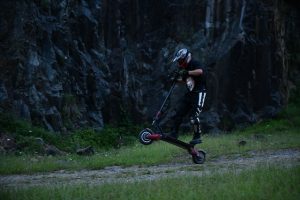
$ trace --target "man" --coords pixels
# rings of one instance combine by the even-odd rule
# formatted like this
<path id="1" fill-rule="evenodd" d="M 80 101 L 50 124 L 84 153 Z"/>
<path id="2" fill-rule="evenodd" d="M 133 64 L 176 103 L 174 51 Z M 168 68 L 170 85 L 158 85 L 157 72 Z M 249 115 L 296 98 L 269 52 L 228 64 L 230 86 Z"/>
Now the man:
<path id="1" fill-rule="evenodd" d="M 178 62 L 179 68 L 180 68 L 179 72 L 180 80 L 186 83 L 187 88 L 187 92 L 184 96 L 176 110 L 176 114 L 173 118 L 174 126 L 173 124 L 173 129 L 169 135 L 170 136 L 177 139 L 178 137 L 178 133 L 179 127 L 182 122 L 184 116 L 190 112 L 191 112 L 190 120 L 194 130 L 193 138 L 189 143 L 194 145 L 201 143 L 200 135 L 201 135 L 200 119 L 199 117 L 201 112 L 203 108 L 206 95 L 206 77 L 205 79 L 206 74 L 205 70 L 201 63 L 197 61 L 192 58 L 192 54 L 185 48 L 178 50 L 172 62 Z"/>

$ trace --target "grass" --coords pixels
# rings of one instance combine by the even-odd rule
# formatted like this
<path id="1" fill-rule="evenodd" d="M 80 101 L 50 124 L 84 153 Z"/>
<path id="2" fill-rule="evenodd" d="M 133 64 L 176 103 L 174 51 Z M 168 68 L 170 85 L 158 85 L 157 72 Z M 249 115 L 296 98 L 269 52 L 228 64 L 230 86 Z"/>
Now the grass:
<path id="1" fill-rule="evenodd" d="M 124 184 L 120 183 L 97 185 L 56 185 L 25 188 L 0 188 L 0 194 L 3 199 L 20 199 L 24 200 L 28 199 L 33 200 L 37 199 L 41 200 L 46 199 L 112 199 L 133 199 L 158 199 L 162 200 L 167 199 L 187 199 L 191 200 L 195 199 L 212 199 L 216 200 L 221 199 L 250 199 L 270 199 L 274 200 L 279 199 L 295 200 L 300 198 L 300 167 L 288 168 L 282 168 L 271 166 L 258 166 L 258 167 L 240 172 L 234 168 L 225 173 L 214 173 L 200 177 L 194 176 L 184 176 L 172 178 L 166 178 L 153 181 L 140 181 Z"/>
<path id="2" fill-rule="evenodd" d="M 16 156 L 0 156 L 0 174 L 13 174 L 43 172 L 59 170 L 100 169 L 109 166 L 154 165 L 164 163 L 169 163 L 173 161 L 177 162 L 181 162 L 183 157 L 185 159 L 190 159 L 190 157 L 185 150 L 180 149 L 172 145 L 162 142 L 156 142 L 147 146 L 137 143 L 133 146 L 125 147 L 118 149 L 104 151 L 101 151 L 92 156 L 87 157 L 83 157 L 72 154 L 56 157 L 48 156 L 34 156 L 30 155 Z M 233 134 L 214 136 L 206 136 L 203 138 L 204 144 L 200 145 L 207 153 L 207 160 L 223 155 L 238 154 L 245 154 L 252 150 L 260 151 L 264 150 L 273 149 L 300 148 L 300 136 L 297 131 L 275 132 L 271 134 L 256 134 L 256 131 L 249 131 L 248 133 L 242 132 Z M 238 144 L 241 140 L 246 141 L 246 145 L 240 147 Z M 186 141 L 190 140 L 190 136 L 183 136 L 182 139 Z"/>
<path id="3" fill-rule="evenodd" d="M 135 182 L 121 183 L 108 183 L 100 185 L 77 185 L 65 184 L 18 188 L 0 186 L 0 199 L 20 199 L 24 200 L 47 199 L 145 199 L 221 199 L 288 199 L 300 199 L 300 167 L 296 165 L 289 168 L 265 164 L 264 166 L 258 166 L 241 171 L 241 168 L 230 167 L 227 173 L 212 170 L 210 174 L 199 176 L 178 176 L 149 181 L 136 180 Z M 28 154 L 20 155 L 0 155 L 0 174 L 28 174 L 38 172 L 48 172 L 58 170 L 100 169 L 109 166 L 155 165 L 164 163 L 181 162 L 192 162 L 187 152 L 172 145 L 162 142 L 155 142 L 149 146 L 144 146 L 135 141 L 131 146 L 122 146 L 118 149 L 97 149 L 95 156 L 83 157 L 72 154 L 54 157 Z M 290 104 L 276 119 L 263 121 L 245 129 L 221 135 L 207 135 L 203 137 L 203 142 L 200 146 L 206 151 L 208 160 L 221 156 L 239 155 L 246 156 L 251 151 L 259 151 L 281 149 L 300 149 L 300 107 L 295 104 Z M 68 144 L 87 144 L 92 141 L 96 144 L 109 144 L 111 135 L 118 136 L 117 131 L 124 132 L 120 129 L 105 129 L 107 137 L 100 137 L 91 131 L 76 133 L 69 142 L 57 141 L 56 136 L 50 135 L 39 129 L 33 130 L 25 125 L 20 129 L 16 129 L 19 124 L 11 124 L 0 117 L 0 126 L 2 120 L 6 126 L 6 130 L 11 129 L 15 133 L 27 138 L 28 129 L 37 137 L 44 136 L 48 142 L 52 141 L 60 146 Z M 185 141 L 189 141 L 191 134 L 179 137 Z M 210 165 L 199 166 L 200 170 Z M 245 145 L 239 145 L 242 140 Z"/>
<path id="4" fill-rule="evenodd" d="M 122 166 L 139 165 L 150 165 L 169 161 L 172 157 L 173 153 L 180 150 L 174 148 L 165 144 L 161 144 L 157 143 L 146 147 L 139 144 L 132 147 L 125 147 L 118 150 L 112 150 L 99 152 L 93 156 L 83 157 L 72 154 L 64 156 L 59 156 L 55 157 L 49 156 L 34 156 L 30 155 L 18 156 L 0 156 L 0 174 L 8 174 L 31 173 L 39 172 L 52 171 L 64 169 L 68 170 L 91 169 L 99 169 L 103 168 L 107 166 L 118 165 Z"/>
<path id="5" fill-rule="evenodd" d="M 60 170 L 100 169 L 108 166 L 155 165 L 157 164 L 175 162 L 187 161 L 190 157 L 187 152 L 172 145 L 162 142 L 156 142 L 147 146 L 143 146 L 136 141 L 134 145 L 122 147 L 120 149 L 98 150 L 95 155 L 87 157 L 83 157 L 72 154 L 54 157 L 50 156 L 28 155 L 17 156 L 13 155 L 7 156 L 0 155 L 0 174 L 12 174 L 44 172 Z M 218 136 L 204 135 L 203 142 L 200 147 L 206 151 L 208 160 L 222 155 L 243 154 L 253 150 L 258 151 L 291 148 L 300 148 L 300 143 L 299 124 L 297 120 L 293 121 L 297 113 L 287 112 L 289 117 L 281 118 L 275 120 L 265 121 L 242 130 L 238 130 L 230 134 L 216 135 Z M 179 136 L 183 141 L 189 141 L 191 135 Z M 244 146 L 239 145 L 240 140 L 246 142 Z M 296 110 L 293 107 L 292 111 Z"/>
<path id="6" fill-rule="evenodd" d="M 84 130 L 76 132 L 68 138 L 64 138 L 45 131 L 43 129 L 31 127 L 27 123 L 20 121 L 15 121 L 0 114 L 0 128 L 6 131 L 14 133 L 17 139 L 21 137 L 21 141 L 28 141 L 23 138 L 38 137 L 42 137 L 45 141 L 63 148 L 66 150 L 74 148 L 74 145 L 86 145 L 93 144 L 96 148 L 97 153 L 93 156 L 85 157 L 78 156 L 73 153 L 55 157 L 31 154 L 13 155 L 0 155 L 0 174 L 13 174 L 42 172 L 46 172 L 58 170 L 100 169 L 108 166 L 155 165 L 163 163 L 180 162 L 185 158 L 190 159 L 187 152 L 172 145 L 162 142 L 156 142 L 147 146 L 140 145 L 137 140 L 137 135 L 140 129 L 126 124 L 121 127 L 110 127 L 106 128 L 100 133 L 90 130 Z M 219 156 L 235 154 L 246 154 L 250 151 L 262 151 L 271 149 L 300 148 L 300 105 L 299 98 L 294 98 L 294 101 L 285 108 L 276 119 L 269 120 L 265 120 L 252 126 L 242 130 L 237 130 L 228 134 L 224 134 L 215 136 L 209 135 L 203 137 L 203 143 L 199 146 L 206 151 L 208 160 Z M 114 142 L 120 135 L 129 139 L 130 143 L 118 149 L 108 149 L 98 148 L 101 146 L 106 148 Z M 179 136 L 183 141 L 189 141 L 191 135 Z M 245 145 L 239 145 L 239 141 L 244 141 Z M 30 143 L 30 139 L 26 144 Z"/>
<path id="7" fill-rule="evenodd" d="M 135 133 L 142 129 L 140 125 L 133 125 L 130 121 L 126 124 L 122 123 L 116 126 L 106 126 L 101 130 L 94 130 L 90 128 L 83 128 L 62 134 L 55 132 L 51 132 L 39 127 L 31 125 L 29 122 L 23 120 L 19 120 L 8 114 L 0 113 L 0 137 L 2 134 L 9 135 L 15 139 L 17 149 L 16 154 L 37 154 L 41 155 L 45 154 L 43 146 L 44 145 L 36 140 L 42 140 L 46 144 L 54 145 L 61 150 L 68 153 L 74 153 L 79 148 L 83 148 L 91 145 L 94 149 L 99 150 L 115 148 L 122 146 L 128 146 L 133 144 L 136 139 Z"/>

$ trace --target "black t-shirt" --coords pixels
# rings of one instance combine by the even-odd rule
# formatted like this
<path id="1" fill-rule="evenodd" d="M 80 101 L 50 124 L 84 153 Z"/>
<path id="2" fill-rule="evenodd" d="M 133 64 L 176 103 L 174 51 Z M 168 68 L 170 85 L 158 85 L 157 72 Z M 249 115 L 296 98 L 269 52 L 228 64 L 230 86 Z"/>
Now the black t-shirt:
<path id="1" fill-rule="evenodd" d="M 192 59 L 188 64 L 186 70 L 191 71 L 197 69 L 201 69 L 203 70 L 203 74 L 199 76 L 189 76 L 194 80 L 195 84 L 192 90 L 192 92 L 198 92 L 206 89 L 206 71 L 204 66 L 198 61 Z"/>

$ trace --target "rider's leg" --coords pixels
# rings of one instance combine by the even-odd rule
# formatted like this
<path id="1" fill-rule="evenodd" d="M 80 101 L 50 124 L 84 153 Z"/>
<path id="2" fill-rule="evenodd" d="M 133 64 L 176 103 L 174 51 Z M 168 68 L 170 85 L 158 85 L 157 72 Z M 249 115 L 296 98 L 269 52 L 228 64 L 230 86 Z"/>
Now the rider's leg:
<path id="1" fill-rule="evenodd" d="M 201 139 L 201 125 L 199 124 L 193 124 L 194 134 L 192 140 L 191 139 L 190 144 L 198 144 L 202 142 Z"/>
<path id="2" fill-rule="evenodd" d="M 175 114 L 172 118 L 173 123 L 171 132 L 168 135 L 172 137 L 177 139 L 178 137 L 179 128 L 183 120 L 184 116 L 186 116 L 191 108 L 190 105 L 190 98 L 188 94 L 184 95 L 182 99 L 179 101 L 179 105 L 177 106 L 175 110 Z"/>
<path id="3" fill-rule="evenodd" d="M 206 92 L 204 91 L 202 91 L 197 94 L 195 94 L 194 99 L 195 100 L 193 106 L 193 115 L 191 118 L 191 125 L 192 123 L 194 133 L 193 138 L 190 142 L 190 144 L 196 144 L 201 143 L 201 138 L 200 140 L 201 134 L 201 128 L 200 117 L 200 113 L 201 113 L 203 108 L 206 95 Z"/>

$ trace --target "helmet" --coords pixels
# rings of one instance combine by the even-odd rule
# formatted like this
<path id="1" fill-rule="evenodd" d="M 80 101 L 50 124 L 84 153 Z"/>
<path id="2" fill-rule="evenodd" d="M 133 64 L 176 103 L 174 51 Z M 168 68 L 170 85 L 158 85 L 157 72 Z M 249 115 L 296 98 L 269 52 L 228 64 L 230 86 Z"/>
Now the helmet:
<path id="1" fill-rule="evenodd" d="M 184 49 L 181 49 L 178 51 L 177 52 L 174 59 L 173 58 L 173 62 L 178 61 L 180 67 L 185 68 L 187 65 L 188 55 L 189 57 L 190 53 L 186 48 L 182 48 Z"/>
<path id="2" fill-rule="evenodd" d="M 173 62 L 182 60 L 186 59 L 189 53 L 189 51 L 185 48 L 178 50 L 176 54 L 175 55 L 175 59 L 174 57 Z"/>

